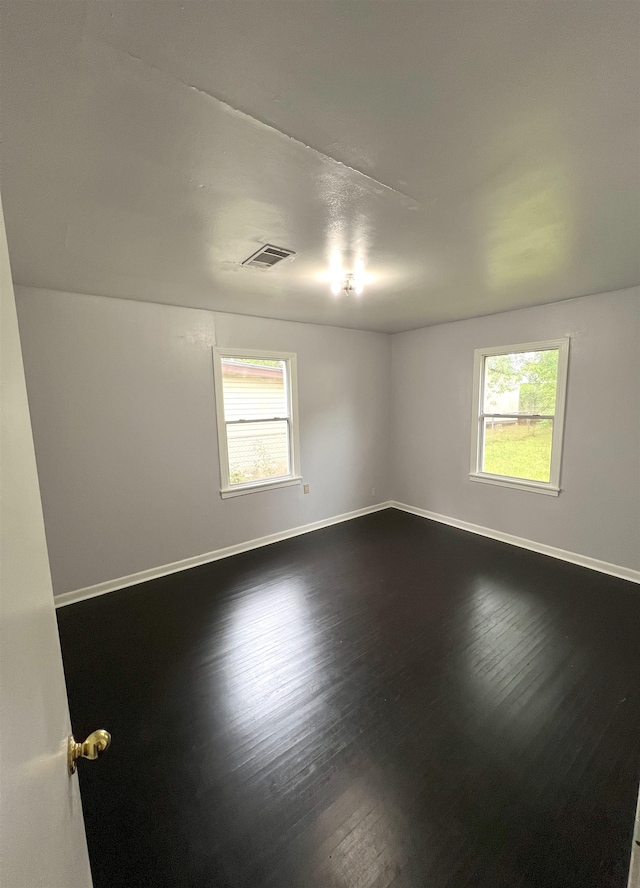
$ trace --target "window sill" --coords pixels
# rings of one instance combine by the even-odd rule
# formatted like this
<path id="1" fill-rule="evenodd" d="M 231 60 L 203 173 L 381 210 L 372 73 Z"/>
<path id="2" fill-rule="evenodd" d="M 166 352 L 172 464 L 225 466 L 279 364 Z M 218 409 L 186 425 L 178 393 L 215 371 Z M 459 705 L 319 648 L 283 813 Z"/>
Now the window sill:
<path id="1" fill-rule="evenodd" d="M 560 492 L 560 488 L 552 485 L 539 482 L 523 480 L 499 476 L 470 473 L 468 478 L 472 481 L 504 487 L 528 491 L 551 496 L 558 496 Z"/>
<path id="2" fill-rule="evenodd" d="M 225 488 L 221 489 L 221 498 L 225 499 L 252 493 L 264 490 L 269 490 L 297 485 L 301 483 L 302 477 L 296 476 L 266 481 L 253 483 L 240 486 L 240 485 L 229 488 Z"/>

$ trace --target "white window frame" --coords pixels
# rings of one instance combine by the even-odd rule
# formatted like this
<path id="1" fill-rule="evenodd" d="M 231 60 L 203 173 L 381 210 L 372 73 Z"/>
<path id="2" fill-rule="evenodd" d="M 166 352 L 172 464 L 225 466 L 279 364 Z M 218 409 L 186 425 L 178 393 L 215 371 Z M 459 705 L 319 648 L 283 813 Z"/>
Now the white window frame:
<path id="1" fill-rule="evenodd" d="M 560 494 L 560 478 L 565 412 L 569 349 L 569 337 L 561 339 L 477 349 L 474 353 L 472 433 L 469 480 L 555 496 Z M 489 473 L 481 471 L 483 457 L 482 448 L 483 444 L 482 425 L 485 417 L 483 400 L 484 392 L 484 372 L 487 357 L 506 354 L 552 350 L 558 349 L 558 368 L 555 413 L 549 416 L 553 421 L 550 475 L 550 482 L 544 482 L 516 478 Z M 546 418 L 543 416 L 529 413 L 529 417 Z M 492 414 L 508 417 L 516 414 Z"/>
<path id="2" fill-rule="evenodd" d="M 295 353 L 286 352 L 213 347 L 214 377 L 221 485 L 221 495 L 222 499 L 267 490 L 301 484 L 299 429 L 298 419 L 297 358 Z M 291 474 L 276 478 L 231 485 L 230 480 L 227 435 L 226 431 L 227 423 L 224 411 L 222 364 L 222 358 L 261 359 L 283 361 L 286 365 L 285 377 L 289 417 L 273 417 L 272 421 L 287 421 L 289 430 L 289 445 Z"/>

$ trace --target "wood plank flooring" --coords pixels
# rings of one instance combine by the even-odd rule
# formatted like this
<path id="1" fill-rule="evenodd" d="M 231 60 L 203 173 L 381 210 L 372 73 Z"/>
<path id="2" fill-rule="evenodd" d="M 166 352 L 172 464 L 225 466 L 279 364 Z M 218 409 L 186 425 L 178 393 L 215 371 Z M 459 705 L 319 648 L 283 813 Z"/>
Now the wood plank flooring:
<path id="1" fill-rule="evenodd" d="M 81 786 L 95 888 L 556 888 L 625 888 L 640 768 L 640 587 L 397 511 L 389 510 L 64 608 L 58 614 L 74 731 L 78 739 L 100 726 L 113 732 L 113 746 L 98 763 L 81 762 Z"/>

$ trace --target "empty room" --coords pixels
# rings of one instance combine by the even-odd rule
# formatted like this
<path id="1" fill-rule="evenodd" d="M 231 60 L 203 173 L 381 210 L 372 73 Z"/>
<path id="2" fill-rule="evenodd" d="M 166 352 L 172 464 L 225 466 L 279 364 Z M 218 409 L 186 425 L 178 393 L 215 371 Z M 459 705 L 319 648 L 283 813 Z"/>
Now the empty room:
<path id="1" fill-rule="evenodd" d="M 640 888 L 640 5 L 634 0 L 225 0 L 0 0 L 0 249 L 1 315 L 0 884 L 10 888 Z"/>

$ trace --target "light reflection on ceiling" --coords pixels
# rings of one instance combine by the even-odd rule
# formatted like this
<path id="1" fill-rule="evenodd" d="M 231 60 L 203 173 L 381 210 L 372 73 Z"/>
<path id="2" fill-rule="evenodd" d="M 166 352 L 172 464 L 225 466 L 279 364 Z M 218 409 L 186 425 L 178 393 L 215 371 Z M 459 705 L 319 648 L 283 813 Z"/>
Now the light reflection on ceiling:
<path id="1" fill-rule="evenodd" d="M 491 194 L 486 226 L 489 236 L 487 251 L 488 284 L 494 289 L 505 289 L 531 281 L 548 279 L 564 264 L 570 261 L 571 243 L 571 214 L 569 208 L 567 172 L 550 166 L 523 173 L 499 187 Z"/>
<path id="2" fill-rule="evenodd" d="M 640 160 L 640 54 L 640 18 L 633 3 L 608 0 L 605 13 L 592 4 L 476 0 L 452 4 L 403 2 L 367 4 L 367 27 L 363 29 L 360 4 L 287 4 L 286 15 L 246 15 L 246 5 L 221 2 L 57 2 L 1 3 L 0 83 L 3 113 L 2 194 L 14 280 L 17 284 L 291 320 L 391 332 L 633 286 L 640 282 L 638 171 Z M 368 278 L 362 299 L 334 298 L 318 275 L 330 272 L 336 255 L 345 274 L 361 263 Z M 296 260 L 267 271 L 240 266 L 264 242 L 295 250 Z"/>

